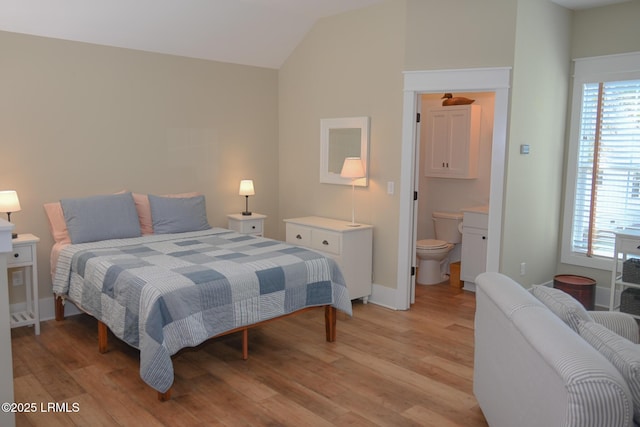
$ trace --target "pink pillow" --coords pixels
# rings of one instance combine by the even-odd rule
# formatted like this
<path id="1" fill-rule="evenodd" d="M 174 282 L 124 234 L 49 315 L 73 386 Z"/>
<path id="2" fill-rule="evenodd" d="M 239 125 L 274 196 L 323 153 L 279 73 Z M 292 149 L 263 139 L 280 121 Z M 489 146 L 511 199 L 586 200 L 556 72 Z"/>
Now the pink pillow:
<path id="1" fill-rule="evenodd" d="M 150 203 L 146 194 L 133 193 L 133 196 L 141 227 L 141 231 L 143 235 L 153 234 L 153 230 L 151 212 Z M 201 194 L 197 192 L 192 192 L 188 193 L 168 194 L 161 197 L 182 198 L 196 197 Z"/>
<path id="2" fill-rule="evenodd" d="M 71 240 L 69 236 L 63 211 L 60 202 L 45 203 L 44 206 L 49 222 L 50 231 L 56 243 L 66 244 L 70 244 Z"/>

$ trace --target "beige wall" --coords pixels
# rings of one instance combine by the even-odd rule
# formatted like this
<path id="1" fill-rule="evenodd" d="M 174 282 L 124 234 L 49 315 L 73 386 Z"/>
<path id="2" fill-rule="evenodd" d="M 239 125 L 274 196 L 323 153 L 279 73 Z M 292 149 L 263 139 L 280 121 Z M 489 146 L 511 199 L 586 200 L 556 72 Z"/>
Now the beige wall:
<path id="1" fill-rule="evenodd" d="M 558 255 L 557 238 L 559 231 L 566 107 L 570 71 L 569 64 L 571 15 L 569 11 L 550 2 L 541 2 L 537 0 L 518 0 L 517 29 L 511 103 L 510 125 L 504 209 L 501 272 L 524 284 L 543 283 L 551 279 L 555 273 Z M 530 144 L 530 155 L 520 155 L 519 150 L 520 144 Z M 526 262 L 526 275 L 519 274 L 521 262 Z"/>
<path id="2" fill-rule="evenodd" d="M 603 7 L 584 10 L 575 12 L 573 21 L 571 59 L 640 51 L 640 4 L 638 0 L 632 1 Z"/>
<path id="3" fill-rule="evenodd" d="M 463 68 L 510 66 L 513 62 L 515 35 L 515 21 L 517 1 L 509 0 L 485 0 L 481 1 L 469 0 L 444 1 L 438 0 L 407 0 L 407 26 L 405 70 L 441 70 Z"/>
<path id="4" fill-rule="evenodd" d="M 572 58 L 580 58 L 640 51 L 640 3 L 635 1 L 599 8 L 576 12 L 573 19 L 572 40 Z M 594 269 L 558 263 L 557 269 L 559 274 L 576 274 L 588 276 L 596 280 L 598 287 L 608 288 L 611 278 L 611 271 Z"/>
<path id="5" fill-rule="evenodd" d="M 277 70 L 228 64 L 0 32 L 0 50 L 2 57 L 0 72 L 0 138 L 1 145 L 0 189 L 16 189 L 23 209 L 11 216 L 18 232 L 34 233 L 41 238 L 38 250 L 41 297 L 50 296 L 49 253 L 52 243 L 42 204 L 62 198 L 114 192 L 123 189 L 139 192 L 159 194 L 198 190 L 206 195 L 209 220 L 213 226 L 226 226 L 226 214 L 242 211 L 245 199 L 237 194 L 240 178 L 253 178 L 257 195 L 250 198 L 250 209 L 268 215 L 266 235 L 276 235 L 278 226 L 278 157 Z"/>
<path id="6" fill-rule="evenodd" d="M 288 60 L 280 73 L 280 212 L 283 217 L 315 214 L 349 219 L 349 191 L 338 187 L 318 184 L 318 131 L 320 118 L 356 115 L 372 116 L 371 187 L 357 191 L 357 220 L 375 225 L 374 248 L 375 283 L 396 289 L 397 228 L 400 200 L 385 194 L 386 181 L 400 182 L 401 71 L 412 70 L 514 66 L 513 76 L 520 74 L 515 102 L 516 126 L 511 130 L 510 161 L 523 162 L 513 152 L 526 140 L 535 150 L 522 164 L 510 169 L 508 179 L 514 182 L 507 188 L 514 200 L 506 203 L 504 244 L 511 251 L 502 261 L 508 273 L 519 279 L 520 261 L 529 262 L 532 273 L 523 279 L 529 280 L 554 274 L 562 158 L 564 108 L 568 76 L 568 59 L 570 12 L 547 2 L 496 0 L 479 3 L 471 0 L 448 2 L 420 0 L 391 0 L 380 5 L 323 20 L 317 24 Z M 544 96 L 559 100 L 560 107 L 530 104 L 532 94 L 537 101 Z M 520 230 L 521 219 L 532 223 L 540 235 Z M 522 213 L 522 201 L 536 203 L 541 207 Z M 532 177 L 544 174 L 541 186 L 534 186 Z M 382 100 L 385 108 L 371 112 Z M 534 238 L 528 247 L 521 238 Z M 517 275 L 511 267 L 515 262 L 518 268 Z M 536 123 L 529 120 L 531 116 L 540 118 Z M 530 78 L 534 79 L 531 87 L 525 82 Z M 549 126 L 543 125 L 541 120 L 550 120 Z M 531 13 L 531 23 L 524 18 Z M 371 207 L 363 212 L 362 206 Z"/>
<path id="7" fill-rule="evenodd" d="M 288 59 L 280 71 L 279 80 L 280 143 L 280 218 L 314 215 L 349 220 L 351 215 L 351 188 L 347 186 L 319 183 L 320 119 L 368 115 L 371 119 L 369 187 L 356 189 L 355 204 L 356 221 L 374 225 L 374 283 L 395 288 L 397 258 L 398 192 L 393 195 L 386 195 L 387 181 L 394 181 L 398 185 L 400 154 L 405 9 L 404 2 L 392 1 L 358 11 L 320 20 Z M 282 224 L 280 237 L 285 237 Z"/>

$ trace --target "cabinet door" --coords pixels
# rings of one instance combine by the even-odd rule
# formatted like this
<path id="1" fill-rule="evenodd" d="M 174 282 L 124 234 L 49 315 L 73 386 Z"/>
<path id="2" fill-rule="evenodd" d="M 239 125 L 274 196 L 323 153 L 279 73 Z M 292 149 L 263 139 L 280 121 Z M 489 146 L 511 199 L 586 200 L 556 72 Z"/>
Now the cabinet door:
<path id="1" fill-rule="evenodd" d="M 470 130 L 469 109 L 451 111 L 449 118 L 449 134 L 447 164 L 448 173 L 453 177 L 465 177 L 468 173 L 469 169 L 470 143 L 469 139 L 470 135 Z"/>
<path id="2" fill-rule="evenodd" d="M 455 178 L 468 179 L 477 177 L 477 166 L 478 158 L 480 119 L 481 110 L 480 106 L 470 105 L 430 109 L 427 114 L 425 137 L 424 174 L 429 177 Z"/>
<path id="3" fill-rule="evenodd" d="M 461 258 L 461 272 L 460 277 L 462 281 L 474 282 L 478 275 L 486 270 L 487 234 L 487 230 L 485 229 L 464 227 L 463 236 Z"/>
<path id="4" fill-rule="evenodd" d="M 447 164 L 449 156 L 449 142 L 450 136 L 449 115 L 444 111 L 429 111 L 427 115 L 427 129 L 425 159 L 425 176 L 441 176 L 447 173 Z"/>

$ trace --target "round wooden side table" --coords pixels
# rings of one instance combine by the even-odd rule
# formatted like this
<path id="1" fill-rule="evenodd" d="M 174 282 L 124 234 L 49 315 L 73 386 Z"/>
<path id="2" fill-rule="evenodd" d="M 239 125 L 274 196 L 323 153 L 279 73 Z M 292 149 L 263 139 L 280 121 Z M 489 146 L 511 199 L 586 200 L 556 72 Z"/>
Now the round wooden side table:
<path id="1" fill-rule="evenodd" d="M 595 291 L 596 281 L 587 277 L 575 275 L 556 275 L 553 282 L 555 288 L 562 290 L 575 298 L 588 310 L 594 310 L 595 304 Z"/>

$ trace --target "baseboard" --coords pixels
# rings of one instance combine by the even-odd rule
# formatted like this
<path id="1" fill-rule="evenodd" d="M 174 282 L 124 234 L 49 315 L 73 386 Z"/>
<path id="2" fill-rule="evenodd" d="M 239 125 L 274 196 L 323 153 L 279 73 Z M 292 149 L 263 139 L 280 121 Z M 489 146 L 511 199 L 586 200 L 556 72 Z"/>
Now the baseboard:
<path id="1" fill-rule="evenodd" d="M 475 294 L 476 290 L 476 285 L 474 282 L 464 281 L 464 284 L 462 289 L 466 291 L 474 292 Z"/>
<path id="2" fill-rule="evenodd" d="M 54 297 L 47 297 L 39 300 L 39 309 L 40 321 L 50 320 L 55 318 L 55 302 Z M 83 313 L 72 303 L 67 300 L 64 306 L 65 317 Z M 17 312 L 26 310 L 26 302 L 10 304 L 10 312 Z"/>
<path id="3" fill-rule="evenodd" d="M 395 303 L 398 290 L 390 288 L 376 284 L 372 284 L 372 293 L 368 300 L 370 303 L 378 305 L 393 310 L 397 310 Z"/>

